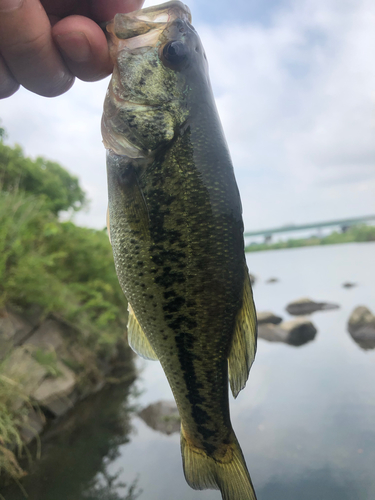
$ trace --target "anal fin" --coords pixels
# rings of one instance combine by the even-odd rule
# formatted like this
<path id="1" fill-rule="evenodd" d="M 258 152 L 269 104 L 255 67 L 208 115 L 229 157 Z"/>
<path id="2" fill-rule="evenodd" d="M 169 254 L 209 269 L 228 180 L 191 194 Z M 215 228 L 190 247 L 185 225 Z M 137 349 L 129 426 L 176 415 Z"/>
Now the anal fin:
<path id="1" fill-rule="evenodd" d="M 153 360 L 159 360 L 155 353 L 147 338 L 134 313 L 132 306 L 128 302 L 128 311 L 129 313 L 127 329 L 128 331 L 128 341 L 130 346 L 137 354 L 146 359 Z"/>
<path id="2" fill-rule="evenodd" d="M 247 267 L 245 264 L 245 277 L 242 306 L 237 316 L 234 335 L 232 341 L 232 345 L 228 359 L 229 377 L 232 394 L 236 398 L 239 392 L 245 387 L 248 377 L 250 369 L 255 357 L 257 341 L 257 321 L 250 280 Z"/>

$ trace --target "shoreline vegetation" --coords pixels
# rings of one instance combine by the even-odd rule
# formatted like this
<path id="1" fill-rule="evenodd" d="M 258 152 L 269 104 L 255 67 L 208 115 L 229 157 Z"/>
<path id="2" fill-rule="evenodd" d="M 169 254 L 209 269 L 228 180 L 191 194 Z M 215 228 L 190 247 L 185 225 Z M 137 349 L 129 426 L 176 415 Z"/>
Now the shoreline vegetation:
<path id="1" fill-rule="evenodd" d="M 313 236 L 308 238 L 292 239 L 285 241 L 281 241 L 273 243 L 253 243 L 245 247 L 245 253 L 272 250 L 296 248 L 303 247 L 325 245 L 331 245 L 358 242 L 368 242 L 375 241 L 375 226 L 372 226 L 363 224 L 352 226 L 344 232 L 334 232 L 324 237 Z"/>
<path id="2" fill-rule="evenodd" d="M 131 372 L 130 349 L 126 342 L 127 303 L 117 279 L 111 248 L 106 230 L 96 230 L 77 226 L 71 222 L 61 222 L 59 216 L 61 212 L 71 214 L 84 207 L 87 202 L 85 193 L 81 188 L 77 179 L 57 163 L 39 157 L 34 160 L 25 156 L 20 146 L 9 146 L 4 143 L 5 130 L 0 127 L 0 484 L 10 480 L 18 482 L 25 473 L 18 460 L 28 455 L 23 436 L 26 430 L 31 436 L 26 442 L 36 438 L 54 411 L 54 418 L 91 393 L 98 390 L 107 382 L 114 369 L 127 360 L 125 370 Z M 56 405 L 58 398 L 66 400 L 66 409 Z M 38 422 L 39 430 L 33 430 L 32 419 Z"/>

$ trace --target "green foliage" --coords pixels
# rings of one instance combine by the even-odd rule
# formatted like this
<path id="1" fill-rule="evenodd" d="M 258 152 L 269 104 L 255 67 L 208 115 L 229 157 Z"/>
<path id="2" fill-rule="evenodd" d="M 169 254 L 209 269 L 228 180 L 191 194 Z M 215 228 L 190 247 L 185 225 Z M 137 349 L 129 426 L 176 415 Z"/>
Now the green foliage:
<path id="1" fill-rule="evenodd" d="M 40 349 L 36 349 L 32 354 L 32 356 L 39 364 L 45 368 L 47 372 L 50 377 L 56 378 L 62 375 L 62 374 L 57 365 L 57 357 L 56 353 L 53 349 L 49 350 Z"/>
<path id="2" fill-rule="evenodd" d="M 19 190 L 39 197 L 43 197 L 46 205 L 50 211 L 56 214 L 61 211 L 71 209 L 75 211 L 80 209 L 85 204 L 85 194 L 79 185 L 78 179 L 70 174 L 62 167 L 58 163 L 50 161 L 39 156 L 35 161 L 25 156 L 20 146 L 11 147 L 4 144 L 1 138 L 5 132 L 0 135 L 0 185 L 4 191 L 15 191 Z"/>
<path id="3" fill-rule="evenodd" d="M 126 301 L 119 285 L 114 266 L 111 247 L 106 232 L 76 226 L 70 222 L 61 223 L 57 217 L 59 211 L 69 209 L 78 210 L 85 201 L 85 194 L 80 187 L 77 179 L 56 163 L 40 158 L 35 160 L 25 157 L 19 146 L 11 147 L 4 144 L 1 139 L 6 132 L 1 128 L 0 141 L 0 307 L 10 304 L 22 310 L 36 305 L 44 316 L 52 312 L 63 320 L 74 324 L 81 332 L 86 344 L 91 348 L 105 351 L 124 334 L 126 315 Z"/>
<path id="4" fill-rule="evenodd" d="M 0 477 L 11 478 L 18 481 L 25 473 L 18 463 L 17 457 L 23 456 L 24 447 L 20 433 L 20 427 L 24 424 L 26 415 L 30 406 L 28 398 L 22 393 L 17 382 L 7 377 L 2 374 L 2 364 L 0 364 Z M 16 399 L 25 401 L 27 406 L 15 404 Z"/>
<path id="5" fill-rule="evenodd" d="M 259 251 L 292 248 L 321 245 L 326 245 L 356 242 L 364 242 L 375 241 L 375 226 L 359 225 L 350 227 L 345 233 L 334 232 L 327 236 L 321 238 L 315 237 L 300 239 L 292 239 L 271 244 L 263 243 L 265 244 L 254 244 L 248 245 L 245 249 L 246 252 L 254 252 Z"/>
<path id="6" fill-rule="evenodd" d="M 113 260 L 111 247 L 106 232 L 78 227 L 70 222 L 61 223 L 41 199 L 23 194 L 0 191 L 0 307 L 8 303 L 21 309 L 37 305 L 45 316 L 51 312 L 74 325 L 83 332 L 87 343 L 99 349 L 113 344 L 124 334 L 126 316 L 126 301 L 117 280 Z"/>
<path id="7" fill-rule="evenodd" d="M 76 361 L 69 356 L 66 361 L 77 365 L 76 370 L 91 374 L 98 370 L 98 359 L 106 358 L 113 353 L 113 346 L 123 339 L 127 316 L 127 305 L 115 272 L 111 247 L 106 232 L 79 227 L 70 222 L 59 222 L 58 213 L 63 210 L 78 210 L 85 201 L 85 196 L 76 179 L 59 165 L 41 158 L 34 160 L 25 157 L 19 146 L 10 147 L 1 142 L 6 132 L 0 127 L 0 309 L 8 305 L 21 311 L 36 308 L 44 317 L 51 313 L 75 328 L 70 330 L 76 332 L 71 340 L 72 347 L 85 353 L 83 361 Z M 6 377 L 0 363 L 0 475 L 18 480 L 24 473 L 17 460 L 23 448 L 19 431 L 31 406 L 29 400 L 22 395 L 21 384 Z M 32 351 L 33 358 L 46 368 L 48 374 L 54 378 L 60 375 L 55 351 L 36 349 Z"/>

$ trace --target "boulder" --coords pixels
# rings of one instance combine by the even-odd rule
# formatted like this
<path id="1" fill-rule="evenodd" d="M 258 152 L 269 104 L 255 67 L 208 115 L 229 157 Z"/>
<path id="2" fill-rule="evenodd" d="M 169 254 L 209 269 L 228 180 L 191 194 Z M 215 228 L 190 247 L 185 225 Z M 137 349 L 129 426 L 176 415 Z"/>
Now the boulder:
<path id="1" fill-rule="evenodd" d="M 35 389 L 31 395 L 38 403 L 42 407 L 48 410 L 55 416 L 61 416 L 74 406 L 75 399 L 70 398 L 70 396 L 74 391 L 76 383 L 75 373 L 61 362 L 57 360 L 56 364 L 59 374 L 57 377 L 46 377 L 41 384 Z"/>
<path id="2" fill-rule="evenodd" d="M 27 341 L 27 344 L 33 346 L 37 348 L 44 348 L 51 349 L 56 351 L 64 344 L 63 337 L 63 326 L 58 322 L 52 319 L 47 319 L 36 329 Z"/>
<path id="3" fill-rule="evenodd" d="M 365 350 L 375 349 L 375 327 L 367 325 L 360 328 L 353 333 L 351 335 L 354 341 L 361 347 Z"/>
<path id="4" fill-rule="evenodd" d="M 354 341 L 359 344 L 362 348 L 366 350 L 375 348 L 375 317 L 372 313 L 367 307 L 363 306 L 359 306 L 354 309 L 351 315 L 348 322 L 348 330 Z"/>
<path id="5" fill-rule="evenodd" d="M 19 384 L 21 390 L 25 396 L 30 396 L 40 385 L 47 375 L 48 373 L 47 369 L 37 362 L 29 351 L 23 347 L 19 347 L 14 350 L 4 362 L 2 371 L 2 375 L 14 383 Z M 24 403 L 21 400 L 21 405 Z"/>
<path id="6" fill-rule="evenodd" d="M 281 323 L 282 319 L 282 318 L 269 311 L 263 311 L 261 312 L 257 311 L 257 319 L 258 325 L 263 324 L 269 323 L 272 324 L 277 324 Z"/>
<path id="7" fill-rule="evenodd" d="M 33 325 L 18 314 L 5 310 L 0 310 L 0 360 L 5 358 L 5 356 L 9 353 L 11 349 L 21 344 L 33 330 Z"/>
<path id="8" fill-rule="evenodd" d="M 302 298 L 288 304 L 286 307 L 287 312 L 292 315 L 302 315 L 311 314 L 317 311 L 330 310 L 338 309 L 340 306 L 336 304 L 323 302 L 316 302 L 308 298 Z"/>
<path id="9" fill-rule="evenodd" d="M 348 330 L 351 334 L 355 332 L 361 328 L 365 326 L 370 326 L 375 328 L 375 317 L 372 313 L 367 307 L 363 306 L 357 306 L 353 311 L 348 321 Z"/>
<path id="10" fill-rule="evenodd" d="M 20 434 L 23 442 L 26 444 L 30 443 L 35 437 L 41 433 L 46 423 L 46 419 L 44 415 L 40 410 L 35 410 L 34 408 L 30 408 L 26 416 L 26 420 L 24 424 L 20 430 Z"/>
<path id="11" fill-rule="evenodd" d="M 138 415 L 147 425 L 153 429 L 168 435 L 180 431 L 180 418 L 177 407 L 174 401 L 160 401 L 150 405 L 141 411 Z"/>
<path id="12" fill-rule="evenodd" d="M 278 327 L 280 326 L 269 323 L 262 323 L 258 325 L 258 338 L 261 338 L 270 342 L 286 342 L 285 332 Z"/>
<path id="13" fill-rule="evenodd" d="M 285 321 L 278 325 L 270 324 L 260 324 L 258 328 L 258 335 L 259 337 L 271 342 L 283 342 L 295 346 L 300 346 L 314 339 L 316 335 L 317 330 L 311 321 L 304 318 L 299 318 L 289 321 Z"/>

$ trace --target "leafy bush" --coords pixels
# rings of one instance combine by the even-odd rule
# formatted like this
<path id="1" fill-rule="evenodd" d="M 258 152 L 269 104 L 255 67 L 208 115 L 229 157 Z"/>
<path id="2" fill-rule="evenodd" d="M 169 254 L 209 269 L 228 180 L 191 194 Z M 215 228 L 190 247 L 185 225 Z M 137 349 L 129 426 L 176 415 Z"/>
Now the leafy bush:
<path id="1" fill-rule="evenodd" d="M 57 214 L 62 210 L 79 210 L 86 201 L 85 194 L 74 177 L 58 164 L 41 158 L 35 160 L 25 157 L 20 146 L 9 147 L 1 139 L 6 135 L 4 129 L 0 129 L 0 308 L 9 303 L 23 310 L 36 305 L 44 315 L 53 313 L 62 319 L 72 323 L 81 330 L 86 342 L 101 349 L 116 342 L 123 335 L 126 317 L 126 301 L 119 285 L 114 266 L 111 247 L 106 232 L 76 226 L 71 222 L 60 222 Z"/>
<path id="2" fill-rule="evenodd" d="M 61 210 L 79 210 L 85 202 L 86 197 L 77 180 L 58 164 L 41 158 L 34 160 L 25 157 L 20 146 L 10 147 L 1 142 L 6 132 L 0 127 L 0 309 L 8 304 L 22 312 L 36 307 L 42 317 L 52 313 L 62 320 L 74 325 L 77 334 L 72 341 L 76 348 L 79 343 L 90 359 L 83 361 L 98 370 L 98 359 L 105 358 L 113 351 L 112 347 L 124 338 L 127 305 L 116 275 L 111 248 L 106 232 L 76 226 L 71 222 L 59 222 L 58 215 Z M 24 423 L 31 404 L 28 398 L 22 394 L 22 384 L 6 377 L 0 364 L 0 476 L 6 476 L 18 480 L 24 473 L 17 460 L 23 448 L 19 431 Z M 56 377 L 60 376 L 55 352 L 36 349 L 32 356 L 46 368 L 50 376 Z M 20 399 L 24 401 L 20 406 L 14 403 Z"/>
<path id="3" fill-rule="evenodd" d="M 25 450 L 20 433 L 20 427 L 25 424 L 25 418 L 31 407 L 29 399 L 23 394 L 17 382 L 7 377 L 2 374 L 2 366 L 0 363 L 0 476 L 5 479 L 12 477 L 16 481 L 26 474 L 19 464 L 17 458 L 21 456 Z M 15 404 L 15 400 L 22 400 L 26 405 Z"/>
<path id="4" fill-rule="evenodd" d="M 25 157 L 20 146 L 11 147 L 4 144 L 1 138 L 4 134 L 3 132 L 0 136 L 0 185 L 4 191 L 16 191 L 18 190 L 38 196 L 43 198 L 47 207 L 55 214 L 61 211 L 71 209 L 75 211 L 80 209 L 84 205 L 86 198 L 84 191 L 80 187 L 77 178 L 73 176 L 57 163 L 39 157 L 35 160 Z"/>
<path id="5" fill-rule="evenodd" d="M 43 199 L 19 193 L 0 191 L 0 307 L 10 303 L 22 310 L 37 305 L 45 316 L 52 312 L 68 322 L 72 322 L 100 346 L 110 343 L 114 343 L 123 335 L 126 317 L 126 301 L 118 282 L 114 266 L 111 247 L 106 232 L 78 227 L 70 222 L 59 222 L 56 216 L 50 212 Z"/>

